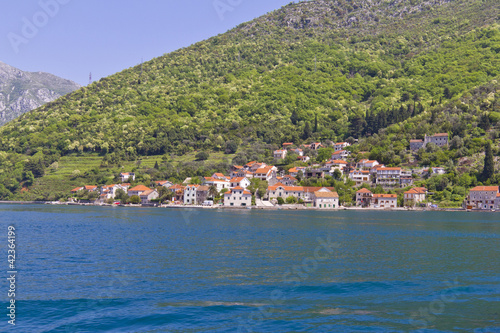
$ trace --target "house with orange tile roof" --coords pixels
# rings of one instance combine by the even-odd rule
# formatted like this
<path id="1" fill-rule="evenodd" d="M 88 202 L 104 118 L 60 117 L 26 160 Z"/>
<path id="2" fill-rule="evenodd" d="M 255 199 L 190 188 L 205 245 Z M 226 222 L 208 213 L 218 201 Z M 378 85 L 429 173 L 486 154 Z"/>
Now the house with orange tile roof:
<path id="1" fill-rule="evenodd" d="M 306 163 L 311 160 L 309 156 L 299 156 L 298 155 L 297 160 L 299 160 L 304 163 Z"/>
<path id="2" fill-rule="evenodd" d="M 303 150 L 299 148 L 294 148 L 296 149 L 291 149 L 291 153 L 292 152 L 296 154 L 299 156 L 304 156 L 304 154 Z"/>
<path id="3" fill-rule="evenodd" d="M 316 191 L 314 193 L 314 207 L 318 208 L 319 209 L 334 209 L 339 208 L 339 196 L 337 192 L 333 192 L 329 190 L 323 189 L 322 190 Z"/>
<path id="4" fill-rule="evenodd" d="M 120 177 L 122 183 L 129 181 L 134 181 L 135 179 L 135 173 L 128 172 L 126 173 L 120 173 L 119 177 Z"/>
<path id="5" fill-rule="evenodd" d="M 287 154 L 287 150 L 286 149 L 283 149 L 279 150 L 275 150 L 273 153 L 273 157 L 276 159 L 280 160 L 285 159 Z"/>
<path id="6" fill-rule="evenodd" d="M 254 178 L 257 178 L 266 181 L 268 181 L 272 178 L 276 168 L 273 166 L 266 166 L 256 170 L 254 173 Z"/>
<path id="7" fill-rule="evenodd" d="M 373 194 L 372 205 L 372 207 L 377 208 L 396 208 L 397 206 L 397 195 L 395 194 Z"/>
<path id="8" fill-rule="evenodd" d="M 216 187 L 218 192 L 223 191 L 221 190 L 226 189 L 230 188 L 230 181 L 225 179 L 221 179 L 210 177 L 205 177 L 203 181 L 203 185 L 205 185 L 209 187 L 214 186 Z"/>
<path id="9" fill-rule="evenodd" d="M 139 196 L 141 200 L 141 204 L 145 205 L 150 204 L 151 204 L 152 200 L 157 199 L 159 198 L 159 194 L 156 189 L 152 189 L 141 193 Z"/>
<path id="10" fill-rule="evenodd" d="M 500 209 L 499 202 L 499 186 L 478 186 L 473 188 L 469 192 L 469 194 L 464 201 L 463 207 L 467 209 L 489 210 L 496 209 Z"/>
<path id="11" fill-rule="evenodd" d="M 355 182 L 357 187 L 364 183 L 368 184 L 371 183 L 371 178 L 370 171 L 366 170 L 352 170 L 349 174 L 349 179 Z"/>
<path id="12" fill-rule="evenodd" d="M 123 190 L 126 194 L 128 191 L 128 186 L 127 186 L 123 184 L 111 184 L 113 185 L 108 185 L 102 186 L 100 190 L 101 198 L 102 200 L 113 199 L 116 197 L 116 194 L 119 189 Z"/>
<path id="13" fill-rule="evenodd" d="M 331 157 L 332 160 L 343 160 L 347 159 L 350 155 L 351 154 L 349 151 L 345 150 L 341 150 L 334 152 Z"/>
<path id="14" fill-rule="evenodd" d="M 288 186 L 292 186 L 296 184 L 298 181 L 296 178 L 290 175 L 285 175 L 282 177 L 277 177 L 277 180 L 278 182 Z"/>
<path id="15" fill-rule="evenodd" d="M 230 180 L 230 188 L 241 187 L 245 189 L 249 187 L 251 183 L 249 179 L 245 177 L 235 177 Z"/>
<path id="16" fill-rule="evenodd" d="M 229 181 L 230 179 L 230 177 L 223 175 L 225 174 L 219 173 L 214 173 L 211 177 L 214 179 L 224 180 L 225 181 Z"/>
<path id="17" fill-rule="evenodd" d="M 357 164 L 357 168 L 364 169 L 370 169 L 380 164 L 379 163 L 379 162 L 375 160 L 361 159 Z"/>
<path id="18" fill-rule="evenodd" d="M 310 145 L 310 149 L 314 150 L 318 150 L 318 149 L 323 147 L 321 143 L 317 142 L 312 143 Z"/>
<path id="19" fill-rule="evenodd" d="M 426 200 L 427 189 L 423 187 L 417 187 L 413 188 L 408 191 L 404 192 L 404 205 L 407 206 L 414 206 L 421 202 L 422 202 Z"/>
<path id="20" fill-rule="evenodd" d="M 365 207 L 370 207 L 372 202 L 373 197 L 373 193 L 369 190 L 365 188 L 362 188 L 356 192 L 356 206 Z"/>
<path id="21" fill-rule="evenodd" d="M 267 196 L 269 200 L 276 199 L 279 197 L 283 198 L 285 200 L 289 197 L 291 196 L 296 198 L 299 199 L 303 198 L 304 194 L 304 190 L 303 187 L 299 186 L 288 186 L 281 183 L 277 183 L 277 184 L 268 187 L 267 192 Z"/>
<path id="22" fill-rule="evenodd" d="M 402 169 L 399 167 L 382 167 L 377 169 L 376 176 L 376 184 L 385 187 L 399 187 L 400 185 L 400 181 L 401 173 Z"/>
<path id="23" fill-rule="evenodd" d="M 185 186 L 184 186 L 180 184 L 174 184 L 174 185 L 168 188 L 168 190 L 174 193 L 174 197 L 171 199 L 174 201 L 182 201 L 183 203 L 184 193 Z"/>
<path id="24" fill-rule="evenodd" d="M 252 196 L 251 192 L 241 187 L 237 186 L 224 194 L 224 207 L 250 207 L 252 204 Z"/>
<path id="25" fill-rule="evenodd" d="M 313 204 L 315 199 L 315 192 L 335 192 L 335 188 L 333 187 L 308 187 L 304 186 L 303 189 L 304 193 L 302 198 L 306 205 L 309 204 Z"/>
<path id="26" fill-rule="evenodd" d="M 152 189 L 143 185 L 138 185 L 128 190 L 128 196 L 130 197 L 135 195 L 139 196 L 143 193 Z"/>
<path id="27" fill-rule="evenodd" d="M 291 142 L 286 142 L 288 143 L 283 143 L 282 145 L 284 149 L 287 149 L 291 147 L 292 145 L 293 147 L 293 143 Z"/>
<path id="28" fill-rule="evenodd" d="M 168 188 L 174 185 L 172 182 L 165 180 L 161 181 L 155 181 L 156 186 L 162 186 L 166 188 Z"/>
<path id="29" fill-rule="evenodd" d="M 84 187 L 77 187 L 71 190 L 72 195 L 73 194 L 75 194 L 82 190 L 84 190 Z"/>
<path id="30" fill-rule="evenodd" d="M 338 142 L 340 143 L 335 143 L 333 146 L 336 152 L 339 151 L 343 150 L 347 147 L 351 145 L 350 144 L 346 142 Z"/>

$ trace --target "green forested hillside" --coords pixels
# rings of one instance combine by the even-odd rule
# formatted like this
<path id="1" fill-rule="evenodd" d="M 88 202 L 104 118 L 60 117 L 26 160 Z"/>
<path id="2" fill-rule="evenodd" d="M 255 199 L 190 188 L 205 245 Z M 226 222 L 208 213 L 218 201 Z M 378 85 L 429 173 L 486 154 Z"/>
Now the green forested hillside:
<path id="1" fill-rule="evenodd" d="M 291 4 L 251 22 L 245 23 L 226 33 L 150 61 L 101 80 L 21 117 L 0 128 L 0 149 L 6 152 L 5 159 L 22 164 L 24 159 L 34 160 L 42 154 L 47 166 L 66 154 L 101 154 L 133 160 L 140 156 L 170 154 L 181 155 L 199 150 L 234 153 L 259 144 L 280 144 L 287 141 L 363 139 L 380 131 L 381 138 L 396 132 L 406 140 L 425 134 L 420 124 L 429 123 L 430 128 L 445 130 L 446 124 L 437 123 L 445 106 L 451 105 L 478 87 L 487 85 L 500 76 L 500 4 L 497 0 L 409 1 L 318 1 Z M 469 112 L 473 118 L 485 111 L 495 126 L 495 112 L 499 112 L 494 91 L 491 103 L 486 107 L 476 100 L 453 118 L 465 126 L 468 118 L 462 115 Z M 406 141 L 389 150 L 398 155 Z M 377 155 L 376 146 L 366 144 L 363 148 Z M 401 156 L 390 164 L 405 163 L 405 157 Z M 304 127 L 309 122 L 314 131 L 304 133 Z M 22 181 L 21 171 L 16 179 Z"/>

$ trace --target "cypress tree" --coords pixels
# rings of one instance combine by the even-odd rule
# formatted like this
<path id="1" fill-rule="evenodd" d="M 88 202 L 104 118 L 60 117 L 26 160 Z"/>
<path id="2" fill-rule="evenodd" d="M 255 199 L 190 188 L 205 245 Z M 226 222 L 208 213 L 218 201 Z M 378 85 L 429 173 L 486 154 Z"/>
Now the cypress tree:
<path id="1" fill-rule="evenodd" d="M 305 125 L 304 129 L 303 138 L 305 140 L 311 137 L 312 135 L 312 133 L 309 122 L 306 122 Z"/>
<path id="2" fill-rule="evenodd" d="M 315 119 L 314 130 L 315 133 L 318 132 L 318 120 L 317 115 L 315 115 Z"/>
<path id="3" fill-rule="evenodd" d="M 158 160 L 157 162 L 156 160 L 154 167 L 154 169 L 159 170 Z"/>
<path id="4" fill-rule="evenodd" d="M 290 119 L 293 125 L 296 125 L 298 121 L 298 115 L 296 110 L 293 110 Z"/>
<path id="5" fill-rule="evenodd" d="M 483 182 L 489 180 L 487 179 L 491 179 L 494 174 L 494 162 L 492 150 L 491 146 L 491 142 L 488 142 L 486 147 L 484 164 L 484 168 L 481 177 L 483 181 Z"/>

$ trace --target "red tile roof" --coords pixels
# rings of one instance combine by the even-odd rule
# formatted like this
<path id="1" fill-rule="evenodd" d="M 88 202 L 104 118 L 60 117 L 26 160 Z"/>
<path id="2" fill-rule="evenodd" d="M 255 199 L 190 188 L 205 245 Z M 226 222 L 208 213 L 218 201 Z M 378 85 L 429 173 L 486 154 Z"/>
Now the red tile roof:
<path id="1" fill-rule="evenodd" d="M 397 198 L 397 195 L 395 194 L 374 194 L 373 197 L 376 198 Z"/>
<path id="2" fill-rule="evenodd" d="M 355 193 L 372 193 L 371 191 L 365 188 L 363 188 L 359 190 Z"/>
<path id="3" fill-rule="evenodd" d="M 347 162 L 342 160 L 332 160 L 331 163 L 338 164 L 347 164 Z"/>
<path id="4" fill-rule="evenodd" d="M 140 196 L 142 197 L 143 196 L 147 196 L 156 191 L 154 190 L 146 190 L 148 191 L 144 191 L 143 194 L 142 192 Z"/>
<path id="5" fill-rule="evenodd" d="M 151 190 L 151 189 L 143 185 L 139 185 L 129 190 L 130 191 L 134 192 L 147 191 Z"/>
<path id="6" fill-rule="evenodd" d="M 304 191 L 304 188 L 300 186 L 287 186 L 281 183 L 278 183 L 273 186 L 269 186 L 268 189 L 269 191 L 273 191 L 277 190 L 278 187 L 282 187 L 284 190 L 288 191 L 297 192 Z"/>
<path id="7" fill-rule="evenodd" d="M 229 181 L 232 183 L 238 182 L 238 183 L 245 179 L 245 177 L 237 177 L 233 178 Z"/>
<path id="8" fill-rule="evenodd" d="M 499 187 L 497 186 L 478 186 L 474 188 L 469 191 L 494 191 L 498 192 L 499 191 Z"/>
<path id="9" fill-rule="evenodd" d="M 408 194 L 425 194 L 427 192 L 425 188 L 413 188 L 408 191 L 403 193 Z"/>
<path id="10" fill-rule="evenodd" d="M 255 174 L 267 174 L 271 171 L 272 167 L 270 166 L 265 166 L 267 167 L 260 168 L 255 171 Z"/>
<path id="11" fill-rule="evenodd" d="M 337 192 L 324 192 L 316 191 L 314 193 L 317 198 L 339 198 L 339 196 Z"/>
<path id="12" fill-rule="evenodd" d="M 305 192 L 312 193 L 320 190 L 325 188 L 333 192 L 336 189 L 333 187 L 303 187 L 304 191 Z"/>

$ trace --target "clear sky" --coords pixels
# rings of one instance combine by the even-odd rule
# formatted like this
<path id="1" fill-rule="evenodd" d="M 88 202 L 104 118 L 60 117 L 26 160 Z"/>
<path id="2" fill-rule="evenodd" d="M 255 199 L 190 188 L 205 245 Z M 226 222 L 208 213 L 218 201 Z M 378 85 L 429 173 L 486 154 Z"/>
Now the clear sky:
<path id="1" fill-rule="evenodd" d="M 0 5 L 0 61 L 25 71 L 43 71 L 74 81 L 82 85 L 88 85 L 90 71 L 94 81 L 138 64 L 143 60 L 146 61 L 224 32 L 242 23 L 253 19 L 288 4 L 292 0 L 145 0 L 141 1 L 93 0 L 24 0 L 20 1 L 3 1 Z"/>

